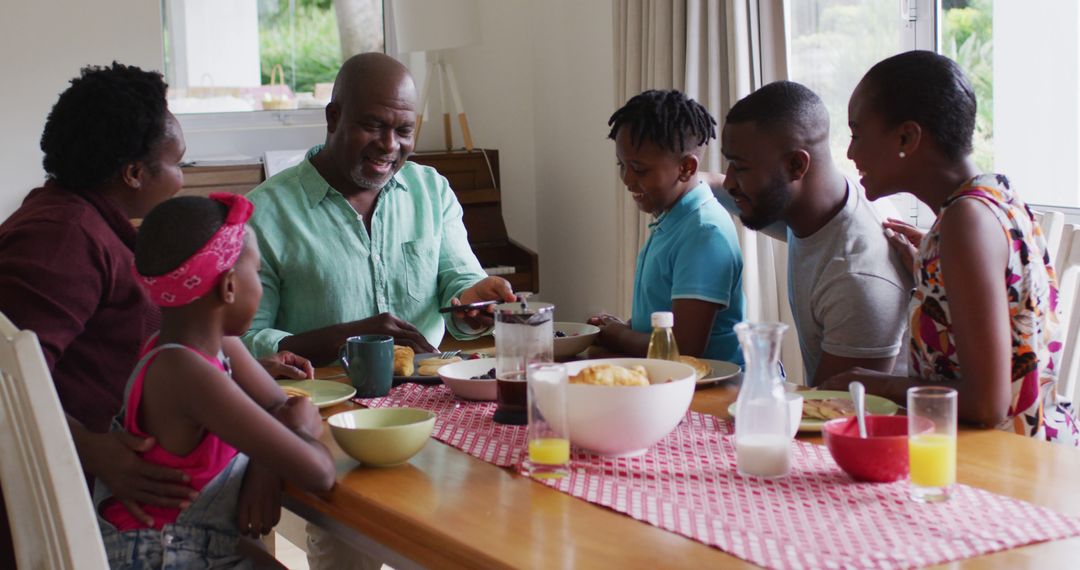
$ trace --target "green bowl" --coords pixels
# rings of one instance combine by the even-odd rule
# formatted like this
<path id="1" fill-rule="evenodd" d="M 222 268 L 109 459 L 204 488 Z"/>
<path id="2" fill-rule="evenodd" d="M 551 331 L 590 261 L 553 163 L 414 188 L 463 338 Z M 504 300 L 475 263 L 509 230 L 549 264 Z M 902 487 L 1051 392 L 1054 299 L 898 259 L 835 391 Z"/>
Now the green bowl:
<path id="1" fill-rule="evenodd" d="M 421 450 L 427 442 L 433 430 L 435 413 L 415 408 L 382 408 L 378 409 L 360 409 L 339 413 L 329 417 L 328 422 L 333 438 L 346 454 L 365 465 L 384 467 L 402 464 Z"/>

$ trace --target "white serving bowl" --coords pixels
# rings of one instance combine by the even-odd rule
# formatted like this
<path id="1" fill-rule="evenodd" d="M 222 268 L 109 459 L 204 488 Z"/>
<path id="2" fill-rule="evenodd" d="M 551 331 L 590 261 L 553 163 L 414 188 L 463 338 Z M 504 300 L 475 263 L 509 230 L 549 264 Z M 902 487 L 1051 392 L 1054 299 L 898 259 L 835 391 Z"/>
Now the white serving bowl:
<path id="1" fill-rule="evenodd" d="M 481 359 L 465 360 L 443 366 L 438 369 L 438 374 L 443 381 L 457 397 L 467 400 L 492 401 L 496 400 L 496 379 L 473 379 L 473 377 L 482 375 L 496 367 L 496 358 L 479 358 Z"/>
<path id="2" fill-rule="evenodd" d="M 574 375 L 586 366 L 607 363 L 621 366 L 644 365 L 649 375 L 652 385 L 635 387 L 571 384 L 567 386 L 566 409 L 569 438 L 572 444 L 606 456 L 631 456 L 643 454 L 654 444 L 668 435 L 683 420 L 694 394 L 696 373 L 691 366 L 673 361 L 633 358 L 612 358 L 567 363 L 568 375 Z M 550 399 L 542 388 L 536 391 L 541 412 L 559 423 L 561 416 L 547 403 Z"/>
<path id="3" fill-rule="evenodd" d="M 561 322 L 553 322 L 553 331 L 565 333 L 567 337 L 554 337 L 553 348 L 553 354 L 555 359 L 566 359 L 581 353 L 594 343 L 596 337 L 599 333 L 599 328 L 593 325 L 583 323 Z"/>

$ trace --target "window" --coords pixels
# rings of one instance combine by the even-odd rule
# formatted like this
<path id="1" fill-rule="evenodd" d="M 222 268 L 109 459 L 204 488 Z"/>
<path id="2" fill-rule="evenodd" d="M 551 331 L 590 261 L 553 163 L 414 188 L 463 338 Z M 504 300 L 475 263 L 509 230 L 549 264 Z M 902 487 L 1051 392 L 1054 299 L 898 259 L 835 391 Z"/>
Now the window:
<path id="1" fill-rule="evenodd" d="M 846 125 L 847 101 L 856 83 L 872 64 L 893 54 L 912 49 L 934 50 L 956 60 L 971 79 L 979 103 L 973 157 L 979 169 L 1007 174 L 1029 203 L 1063 209 L 1080 208 L 1080 107 L 1075 103 L 1080 97 L 1080 2 L 985 0 L 788 0 L 789 76 L 818 92 L 831 114 L 831 144 L 835 161 L 851 173 L 855 167 L 845 158 L 849 133 Z"/>
<path id="2" fill-rule="evenodd" d="M 322 108 L 328 101 L 333 80 L 344 56 L 369 51 L 384 51 L 382 0 L 163 0 L 164 39 L 170 110 L 179 114 Z"/>
<path id="3" fill-rule="evenodd" d="M 793 0 L 790 7 L 789 74 L 791 80 L 804 84 L 820 96 L 830 115 L 830 145 L 834 161 L 851 176 L 856 174 L 855 166 L 846 156 L 850 134 L 848 126 L 847 105 L 851 94 L 864 73 L 876 62 L 901 51 L 903 44 L 898 7 L 895 1 L 807 0 Z"/>
<path id="4" fill-rule="evenodd" d="M 979 103 L 976 130 L 974 158 L 980 166 L 1008 175 L 1026 201 L 1032 204 L 1066 209 L 1080 207 L 1080 107 L 1076 104 L 1080 93 L 1080 40 L 1080 4 L 1073 2 L 986 0 L 943 0 L 939 17 L 941 32 L 941 52 L 957 61 L 971 78 Z"/>

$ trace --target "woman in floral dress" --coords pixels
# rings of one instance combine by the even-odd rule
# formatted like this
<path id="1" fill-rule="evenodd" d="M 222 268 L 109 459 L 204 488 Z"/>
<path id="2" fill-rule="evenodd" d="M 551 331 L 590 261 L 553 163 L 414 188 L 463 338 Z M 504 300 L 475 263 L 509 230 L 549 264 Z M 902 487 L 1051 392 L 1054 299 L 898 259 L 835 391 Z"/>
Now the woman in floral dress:
<path id="1" fill-rule="evenodd" d="M 1031 212 L 1004 175 L 981 173 L 970 159 L 977 103 L 969 81 L 954 61 L 932 52 L 914 51 L 888 58 L 872 67 L 854 91 L 849 104 L 849 123 L 852 134 L 848 155 L 856 164 L 870 199 L 908 191 L 935 211 L 937 218 L 927 234 L 894 219 L 885 223 L 885 232 L 901 254 L 912 259 L 916 285 L 910 305 L 911 348 L 908 377 L 895 377 L 858 369 L 826 381 L 828 388 L 844 388 L 851 380 L 862 380 L 868 391 L 903 402 L 907 387 L 932 384 L 957 389 L 960 420 L 1080 447 L 1080 428 L 1069 404 L 1056 396 L 1056 382 L 1061 352 L 1057 283 L 1044 238 Z"/>

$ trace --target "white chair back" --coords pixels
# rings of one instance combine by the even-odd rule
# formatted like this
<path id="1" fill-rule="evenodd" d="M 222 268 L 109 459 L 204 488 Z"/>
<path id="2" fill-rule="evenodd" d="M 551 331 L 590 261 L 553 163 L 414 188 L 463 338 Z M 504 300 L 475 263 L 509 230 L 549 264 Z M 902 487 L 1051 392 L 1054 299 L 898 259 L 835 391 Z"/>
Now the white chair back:
<path id="1" fill-rule="evenodd" d="M 1080 346 L 1080 303 L 1077 302 L 1080 297 L 1080 225 L 1066 224 L 1063 231 L 1055 267 L 1059 282 L 1059 306 L 1061 310 L 1062 341 L 1065 345 L 1059 369 L 1058 393 L 1061 397 L 1071 399 L 1075 402 L 1080 402 L 1080 362 L 1078 362 L 1078 346 Z"/>
<path id="2" fill-rule="evenodd" d="M 1062 212 L 1054 211 L 1032 211 L 1036 219 L 1040 226 L 1048 247 L 1048 251 L 1051 260 L 1055 260 L 1060 249 L 1065 223 L 1065 216 Z"/>
<path id="3" fill-rule="evenodd" d="M 59 399 L 36 336 L 32 331 L 19 331 L 4 315 L 0 314 L 0 458 L 0 477 L 14 544 L 18 567 L 24 569 L 107 569 L 108 565 L 98 525 L 84 476 Z"/>

